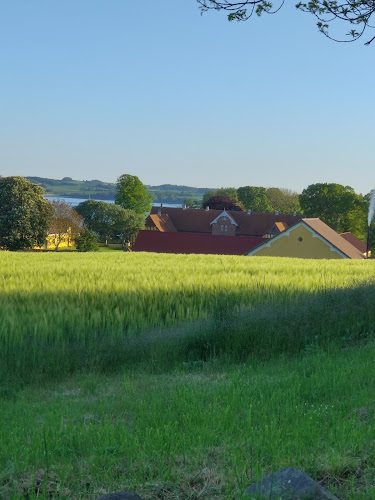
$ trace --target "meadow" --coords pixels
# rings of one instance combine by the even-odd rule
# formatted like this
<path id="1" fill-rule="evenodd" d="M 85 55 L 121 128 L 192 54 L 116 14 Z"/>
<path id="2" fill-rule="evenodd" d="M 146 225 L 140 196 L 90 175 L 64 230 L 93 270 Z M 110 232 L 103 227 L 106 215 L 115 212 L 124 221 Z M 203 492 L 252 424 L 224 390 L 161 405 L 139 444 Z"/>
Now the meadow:
<path id="1" fill-rule="evenodd" d="M 299 466 L 344 499 L 375 499 L 374 380 L 375 268 L 373 261 L 316 261 L 289 259 L 141 254 L 120 252 L 45 254 L 1 252 L 0 257 L 0 498 L 94 498 L 102 493 L 129 487 L 147 499 L 242 499 L 242 491 L 259 475 L 290 465 Z"/>

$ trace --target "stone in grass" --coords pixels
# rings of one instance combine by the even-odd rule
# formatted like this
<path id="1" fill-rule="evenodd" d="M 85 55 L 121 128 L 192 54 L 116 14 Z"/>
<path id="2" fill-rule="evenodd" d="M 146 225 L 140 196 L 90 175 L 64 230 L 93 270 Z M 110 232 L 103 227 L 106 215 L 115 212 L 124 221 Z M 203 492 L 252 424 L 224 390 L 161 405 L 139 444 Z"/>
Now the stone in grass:
<path id="1" fill-rule="evenodd" d="M 272 474 L 267 475 L 256 483 L 245 490 L 245 495 L 251 495 L 253 499 L 281 500 L 340 500 L 330 493 L 301 470 L 293 467 L 289 467 Z"/>
<path id="2" fill-rule="evenodd" d="M 110 494 L 107 494 L 96 499 L 97 500 L 142 500 L 141 497 L 134 493 L 132 493 L 127 491 L 123 491 L 121 492 L 114 493 Z"/>

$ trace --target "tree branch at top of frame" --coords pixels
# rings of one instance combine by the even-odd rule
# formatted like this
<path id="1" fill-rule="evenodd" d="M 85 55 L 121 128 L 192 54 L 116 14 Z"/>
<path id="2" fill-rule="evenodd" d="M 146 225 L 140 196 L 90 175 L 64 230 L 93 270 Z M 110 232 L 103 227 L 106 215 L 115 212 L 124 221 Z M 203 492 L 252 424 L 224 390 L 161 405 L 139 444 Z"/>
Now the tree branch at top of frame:
<path id="1" fill-rule="evenodd" d="M 366 29 L 372 29 L 375 27 L 370 24 L 371 19 L 375 12 L 375 0 L 309 0 L 306 2 L 301 1 L 295 6 L 299 10 L 313 14 L 317 19 L 317 26 L 319 31 L 332 40 L 339 42 L 351 42 L 359 39 L 365 33 Z M 202 13 L 211 10 L 224 11 L 228 12 L 228 21 L 245 21 L 251 18 L 255 14 L 260 17 L 263 13 L 272 14 L 276 13 L 284 5 L 284 0 L 279 0 L 276 6 L 271 2 L 267 0 L 246 0 L 234 2 L 227 0 L 197 0 Z M 350 25 L 350 30 L 346 33 L 347 39 L 343 39 L 337 36 L 332 35 L 330 30 L 336 21 Z M 375 35 L 364 44 L 369 46 L 375 39 Z"/>

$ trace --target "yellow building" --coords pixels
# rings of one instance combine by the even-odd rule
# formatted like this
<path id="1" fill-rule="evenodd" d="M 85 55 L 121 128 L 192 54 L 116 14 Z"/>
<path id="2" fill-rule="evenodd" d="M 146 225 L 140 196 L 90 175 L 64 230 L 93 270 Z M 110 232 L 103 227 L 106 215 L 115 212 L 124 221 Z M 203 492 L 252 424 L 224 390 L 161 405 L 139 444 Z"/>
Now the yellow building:
<path id="1" fill-rule="evenodd" d="M 267 240 L 246 254 L 249 256 L 266 256 L 289 257 L 316 259 L 364 259 L 365 255 L 348 241 L 318 218 L 306 218 L 285 230 L 278 235 Z"/>
<path id="2" fill-rule="evenodd" d="M 58 247 L 59 248 L 68 248 L 72 246 L 73 246 L 73 244 L 70 232 L 62 234 L 59 235 L 55 234 L 49 234 L 47 237 L 45 247 L 48 249 L 56 249 L 57 245 Z"/>
<path id="3" fill-rule="evenodd" d="M 42 247 L 33 247 L 39 250 L 45 249 L 50 250 L 56 250 L 56 248 L 61 249 L 65 249 L 70 248 L 74 245 L 74 241 L 71 234 L 71 232 L 68 228 L 68 232 L 63 234 L 56 234 L 52 233 L 48 234 L 44 244 Z"/>

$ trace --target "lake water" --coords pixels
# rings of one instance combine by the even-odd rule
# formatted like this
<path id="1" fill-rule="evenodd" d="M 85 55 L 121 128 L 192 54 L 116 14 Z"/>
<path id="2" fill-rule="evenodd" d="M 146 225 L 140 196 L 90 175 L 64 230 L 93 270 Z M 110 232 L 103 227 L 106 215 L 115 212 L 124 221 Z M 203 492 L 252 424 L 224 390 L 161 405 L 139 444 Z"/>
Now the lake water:
<path id="1" fill-rule="evenodd" d="M 73 207 L 78 205 L 80 203 L 87 200 L 87 199 L 78 198 L 62 197 L 52 197 L 46 196 L 46 197 L 49 201 L 58 200 L 64 201 L 67 203 L 71 204 Z M 180 204 L 173 204 L 163 203 L 164 208 L 165 207 L 180 208 L 183 206 Z M 114 203 L 114 200 L 103 200 L 95 199 L 95 201 L 104 201 L 108 203 Z M 160 206 L 160 202 L 153 205 L 156 206 Z"/>

